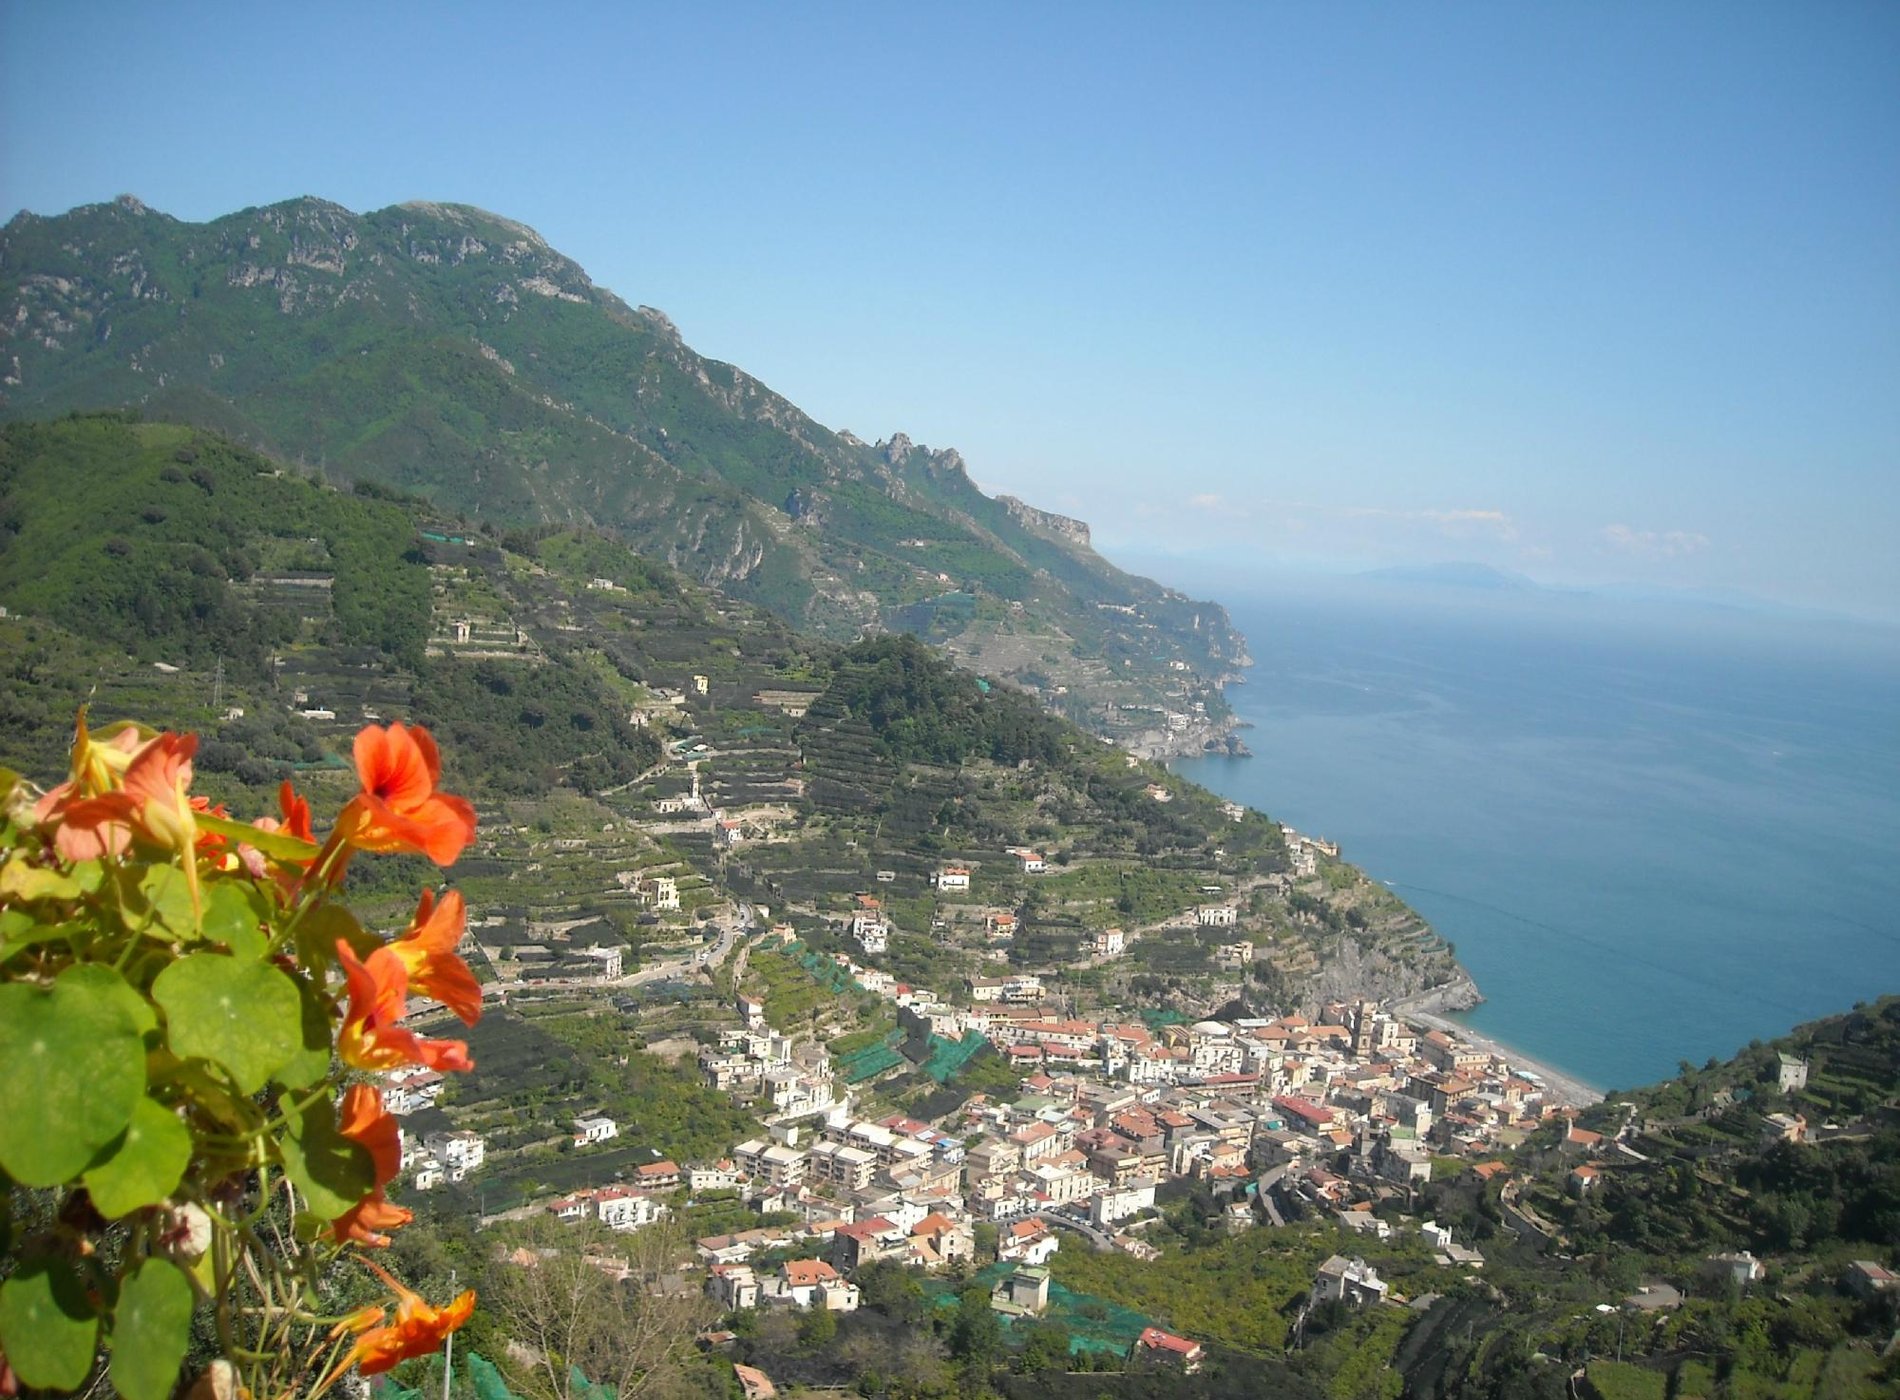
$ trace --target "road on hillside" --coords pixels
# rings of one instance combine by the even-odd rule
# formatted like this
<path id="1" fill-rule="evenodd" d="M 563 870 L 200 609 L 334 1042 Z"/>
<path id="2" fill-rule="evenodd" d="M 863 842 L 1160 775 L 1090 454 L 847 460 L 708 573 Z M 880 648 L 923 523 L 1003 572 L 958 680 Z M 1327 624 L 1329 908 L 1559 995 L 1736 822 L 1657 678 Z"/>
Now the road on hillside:
<path id="1" fill-rule="evenodd" d="M 645 967 L 613 981 L 588 978 L 497 982 L 489 990 L 507 994 L 522 991 L 567 991 L 583 989 L 622 990 L 640 986 L 650 982 L 683 977 L 721 965 L 737 943 L 756 928 L 755 912 L 750 904 L 738 902 L 731 913 L 714 918 L 711 926 L 718 931 L 711 947 Z"/>

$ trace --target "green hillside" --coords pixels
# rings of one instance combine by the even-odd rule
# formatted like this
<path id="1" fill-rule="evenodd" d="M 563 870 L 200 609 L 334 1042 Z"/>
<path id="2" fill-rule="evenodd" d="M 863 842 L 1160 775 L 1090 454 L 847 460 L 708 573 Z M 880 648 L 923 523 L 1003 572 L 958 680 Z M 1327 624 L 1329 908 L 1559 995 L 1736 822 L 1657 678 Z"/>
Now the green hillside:
<path id="1" fill-rule="evenodd" d="M 1080 1016 L 1162 1009 L 1179 1018 L 1233 1002 L 1276 1012 L 1324 995 L 1398 996 L 1462 976 L 1448 949 L 1393 895 L 1336 861 L 1292 879 L 1281 829 L 1051 715 L 1003 679 L 970 674 L 912 636 L 824 641 L 586 527 L 471 525 L 389 487 L 337 489 L 204 430 L 114 413 L 0 426 L 0 760 L 46 782 L 60 772 L 75 708 L 196 730 L 201 789 L 246 814 L 267 809 L 287 776 L 329 811 L 353 788 L 348 738 L 372 718 L 421 720 L 442 738 L 449 786 L 476 798 L 479 840 L 451 874 L 469 902 L 477 975 L 507 985 L 472 1037 L 478 1066 L 419 1126 L 474 1126 L 489 1142 L 490 1162 L 473 1185 L 446 1189 L 428 1208 L 443 1231 L 664 1156 L 707 1159 L 754 1129 L 754 1103 L 704 1086 L 689 1057 L 737 1021 L 733 992 L 763 994 L 773 1026 L 825 1042 L 864 1110 L 941 1117 L 976 1093 L 1012 1098 L 1021 1078 L 994 1051 L 943 1039 L 851 980 L 835 953 L 959 1001 L 971 976 L 1024 971 Z M 1144 1317 L 1205 1342 L 1210 1364 L 1190 1386 L 1140 1374 L 1065 1373 L 1057 1333 L 1019 1336 L 1019 1372 L 947 1322 L 940 1350 L 976 1385 L 1023 1397 L 1266 1392 L 1351 1399 L 1866 1400 L 1893 1393 L 1900 1293 L 1863 1284 L 1860 1264 L 1900 1263 L 1900 998 L 1889 997 L 1601 1104 L 1543 1128 L 1484 1170 L 1447 1171 L 1378 1205 L 1392 1236 L 1345 1232 L 1326 1211 L 1230 1235 L 1221 1203 L 1198 1182 L 1171 1187 L 1147 1238 L 1158 1258 L 1063 1248 L 1054 1271 L 1074 1334 Z M 887 1279 L 830 1341 L 759 1329 L 743 1355 L 814 1386 L 861 1376 L 867 1340 L 919 1328 L 923 1295 Z M 1332 1253 L 1363 1256 L 1402 1300 L 1357 1311 L 1311 1304 L 1313 1270 Z M 739 902 L 766 906 L 793 934 L 714 967 L 692 961 Z M 419 871 L 393 859 L 352 870 L 352 896 L 374 921 L 406 917 Z M 600 986 L 572 973 L 594 947 L 667 975 L 641 985 Z M 869 894 L 891 923 L 888 950 L 867 956 L 846 922 Z M 564 1124 L 606 1110 L 625 1139 L 579 1154 Z M 1442 1257 L 1420 1237 L 1428 1217 L 1483 1254 L 1482 1269 Z M 655 877 L 675 882 L 680 908 L 659 910 L 636 892 Z M 1111 926 L 1130 935 L 1122 957 L 1094 957 L 1090 939 Z M 1205 929 L 1192 915 L 1201 903 L 1233 904 L 1237 924 Z M 947 865 L 968 870 L 970 889 L 946 893 L 931 878 Z M 1018 916 L 1013 939 L 989 938 L 997 912 Z M 1255 950 L 1244 970 L 1221 961 L 1236 940 Z M 1317 1164 L 1342 1176 L 1355 1169 L 1345 1148 Z M 1736 1280 L 1739 1251 L 1760 1262 L 1759 1278 Z"/>
<path id="2" fill-rule="evenodd" d="M 362 215 L 310 198 L 189 225 L 125 199 L 48 218 L 22 213 L 0 231 L 0 325 L 7 326 L 0 416 L 20 418 L 119 406 L 218 430 L 333 481 L 371 480 L 428 499 L 439 512 L 511 525 L 598 526 L 689 575 L 834 639 L 879 626 L 922 632 L 988 672 L 1034 683 L 1049 702 L 1097 728 L 1111 725 L 1110 701 L 1139 727 L 1199 704 L 1221 718 L 1220 682 L 1246 659 L 1223 610 L 1119 571 L 1088 548 L 1086 526 L 980 493 L 955 452 L 926 450 L 898 433 L 876 446 L 825 428 L 739 369 L 694 354 L 662 313 L 624 304 L 523 225 L 461 205 L 409 204 Z"/>
<path id="3" fill-rule="evenodd" d="M 559 853 L 488 839 L 472 896 L 558 909 L 626 897 L 603 866 L 678 866 L 705 903 L 727 890 L 786 910 L 823 951 L 843 948 L 832 923 L 857 892 L 878 888 L 892 910 L 892 971 L 949 987 L 992 966 L 984 912 L 1005 907 L 1024 916 L 1009 964 L 1045 970 L 1065 993 L 1093 1006 L 1160 996 L 1207 1008 L 1233 998 L 1293 1000 L 1347 942 L 1363 955 L 1368 992 L 1404 993 L 1460 976 L 1447 948 L 1400 902 L 1343 865 L 1286 888 L 1280 828 L 1257 812 L 1233 816 L 1217 798 L 1054 717 L 1005 681 L 973 677 L 912 637 L 878 637 L 847 648 L 793 632 L 771 613 L 713 592 L 591 530 L 468 528 L 384 488 L 331 489 L 208 432 L 107 414 L 0 427 L 0 651 L 9 669 L 0 760 L 36 775 L 57 771 L 77 705 L 199 730 L 208 789 L 244 808 L 267 808 L 278 781 L 345 783 L 348 736 L 370 718 L 420 720 L 440 736 L 450 779 L 494 810 L 511 807 L 560 832 Z M 1131 954 L 1105 966 L 1087 957 L 1086 936 L 1110 925 L 1130 930 Z M 1241 931 L 1196 927 L 1191 909 L 1218 896 L 1243 907 Z M 1220 975 L 1215 950 L 1241 937 L 1262 950 L 1246 975 Z M 939 900 L 929 878 L 946 861 L 973 869 L 968 896 Z M 743 845 L 715 848 L 705 812 L 718 808 L 743 824 Z M 1045 848 L 1051 869 L 1025 876 L 1010 847 Z M 697 787 L 704 805 L 671 823 L 666 809 Z M 627 848 L 622 835 L 646 823 L 665 838 Z"/>

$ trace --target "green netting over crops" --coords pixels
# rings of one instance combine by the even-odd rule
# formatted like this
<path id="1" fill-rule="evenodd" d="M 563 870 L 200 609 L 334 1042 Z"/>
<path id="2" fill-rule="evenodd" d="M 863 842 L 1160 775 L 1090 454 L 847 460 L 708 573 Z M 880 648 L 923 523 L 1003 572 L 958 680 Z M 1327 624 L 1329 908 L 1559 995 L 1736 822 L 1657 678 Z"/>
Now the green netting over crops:
<path id="1" fill-rule="evenodd" d="M 1037 1318 L 1013 1319 L 1006 1316 L 1000 1317 L 1006 1337 L 1014 1328 L 1025 1328 L 1042 1321 L 1058 1323 L 1069 1332 L 1071 1353 L 1090 1351 L 1125 1355 L 1143 1330 L 1158 1323 L 1127 1307 L 1090 1295 L 1077 1293 L 1054 1281 L 1050 1282 L 1047 1309 Z M 926 1297 L 938 1308 L 955 1308 L 959 1302 L 958 1285 L 947 1280 L 929 1279 L 922 1284 Z M 998 1262 L 986 1267 L 961 1286 L 965 1288 L 978 1283 L 989 1290 L 1017 1269 L 1014 1262 Z"/>
<path id="2" fill-rule="evenodd" d="M 1184 1012 L 1166 1008 L 1143 1008 L 1138 1013 L 1140 1018 L 1151 1030 L 1167 1025 L 1185 1024 L 1189 1018 Z"/>
<path id="3" fill-rule="evenodd" d="M 476 1353 L 468 1352 L 461 1357 L 461 1368 L 478 1400 L 522 1400 L 509 1387 L 498 1368 Z M 591 1382 L 576 1368 L 570 1368 L 569 1395 L 575 1400 L 618 1400 L 613 1388 Z M 422 1390 L 406 1387 L 385 1378 L 373 1385 L 372 1394 L 376 1400 L 429 1400 Z"/>
<path id="4" fill-rule="evenodd" d="M 900 1029 L 888 1034 L 880 1041 L 845 1055 L 836 1057 L 834 1062 L 838 1075 L 848 1083 L 861 1083 L 904 1063 L 904 1058 L 897 1048 L 904 1040 L 904 1032 Z"/>
<path id="5" fill-rule="evenodd" d="M 497 1367 L 475 1353 L 468 1353 L 466 1369 L 474 1390 L 479 1400 L 517 1400 L 506 1385 Z"/>
<path id="6" fill-rule="evenodd" d="M 940 1084 L 945 1083 L 988 1044 L 987 1038 L 980 1032 L 970 1031 L 959 1041 L 952 1041 L 936 1035 L 929 1036 L 931 1054 L 922 1066 L 924 1072 Z"/>
<path id="7" fill-rule="evenodd" d="M 783 948 L 783 953 L 794 961 L 816 981 L 836 995 L 841 995 L 848 991 L 860 992 L 864 989 L 852 978 L 847 970 L 829 958 L 819 954 L 796 941 Z"/>

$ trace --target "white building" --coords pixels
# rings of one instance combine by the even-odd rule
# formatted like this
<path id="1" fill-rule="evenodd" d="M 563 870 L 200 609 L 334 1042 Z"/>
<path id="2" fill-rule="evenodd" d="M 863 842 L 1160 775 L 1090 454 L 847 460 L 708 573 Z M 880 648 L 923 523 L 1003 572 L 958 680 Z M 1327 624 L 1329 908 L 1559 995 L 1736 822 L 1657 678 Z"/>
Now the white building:
<path id="1" fill-rule="evenodd" d="M 688 1186 L 693 1192 L 735 1189 L 745 1178 L 733 1161 L 723 1160 L 708 1167 L 690 1167 L 688 1173 Z"/>
<path id="2" fill-rule="evenodd" d="M 1379 1279 L 1374 1268 L 1358 1257 L 1350 1260 L 1335 1254 L 1321 1265 L 1316 1275 L 1314 1298 L 1320 1302 L 1340 1301 L 1354 1307 L 1384 1301 L 1389 1285 Z"/>
<path id="3" fill-rule="evenodd" d="M 445 1078 L 440 1072 L 426 1069 L 391 1072 L 385 1076 L 383 1084 L 384 1107 L 390 1114 L 402 1116 L 436 1105 L 445 1085 Z"/>
<path id="4" fill-rule="evenodd" d="M 613 1230 L 627 1232 L 642 1228 L 662 1218 L 667 1212 L 667 1208 L 647 1195 L 629 1188 L 616 1186 L 600 1189 L 594 1193 L 595 1212 L 602 1224 Z"/>
<path id="5" fill-rule="evenodd" d="M 890 927 L 880 915 L 862 911 L 853 917 L 852 934 L 867 954 L 878 954 L 887 951 Z"/>
<path id="6" fill-rule="evenodd" d="M 599 978 L 604 981 L 618 980 L 623 974 L 624 956 L 623 950 L 617 947 L 592 946 L 579 950 L 581 956 L 597 961 L 599 965 Z"/>
<path id="7" fill-rule="evenodd" d="M 978 1002 L 1003 1002 L 1017 1004 L 1030 1004 L 1041 1001 L 1044 993 L 1040 978 L 1037 974 L 1020 973 L 998 978 L 970 978 L 970 992 L 972 1000 Z"/>
<path id="8" fill-rule="evenodd" d="M 730 1311 L 755 1309 L 760 1303 L 760 1286 L 752 1266 L 742 1263 L 717 1263 L 711 1266 L 708 1287 L 712 1296 L 721 1307 Z"/>
<path id="9" fill-rule="evenodd" d="M 833 1266 L 825 1260 L 785 1260 L 778 1277 L 772 1281 L 765 1293 L 766 1298 L 788 1302 L 800 1308 L 822 1308 L 832 1311 L 854 1311 L 859 1305 L 858 1287 L 844 1281 Z"/>
<path id="10" fill-rule="evenodd" d="M 937 872 L 933 877 L 933 882 L 940 891 L 966 891 L 970 888 L 971 878 L 969 869 L 961 867 L 947 867 Z"/>
<path id="11" fill-rule="evenodd" d="M 1106 1228 L 1117 1222 L 1154 1208 L 1156 1187 L 1152 1182 L 1134 1184 L 1120 1189 L 1104 1190 L 1090 1199 L 1090 1216 L 1098 1227 Z"/>
<path id="12" fill-rule="evenodd" d="M 1043 1265 L 1059 1250 L 1060 1238 L 1041 1219 L 1020 1220 L 999 1231 L 998 1258 L 1029 1265 Z"/>
<path id="13" fill-rule="evenodd" d="M 1197 923 L 1203 927 L 1232 927 L 1238 922 L 1238 911 L 1235 905 L 1206 905 L 1197 907 L 1196 914 Z"/>
<path id="14" fill-rule="evenodd" d="M 763 1139 L 754 1139 L 736 1146 L 734 1153 L 735 1164 L 751 1178 L 761 1179 L 776 1187 L 790 1187 L 798 1185 L 806 1178 L 807 1154 L 793 1147 Z"/>
<path id="15" fill-rule="evenodd" d="M 591 1116 L 574 1119 L 574 1145 L 579 1146 L 607 1141 L 618 1135 L 617 1124 L 610 1118 L 602 1116 Z"/>
<path id="16" fill-rule="evenodd" d="M 428 1151 L 443 1164 L 451 1181 L 460 1182 L 469 1173 L 481 1167 L 485 1159 L 485 1145 L 481 1135 L 464 1130 L 430 1135 L 424 1140 Z"/>

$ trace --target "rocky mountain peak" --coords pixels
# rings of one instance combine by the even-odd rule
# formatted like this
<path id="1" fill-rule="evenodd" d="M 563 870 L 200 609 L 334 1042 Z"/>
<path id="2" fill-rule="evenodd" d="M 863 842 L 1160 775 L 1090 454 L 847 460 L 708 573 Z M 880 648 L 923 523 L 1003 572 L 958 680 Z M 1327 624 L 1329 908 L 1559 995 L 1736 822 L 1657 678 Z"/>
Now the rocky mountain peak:
<path id="1" fill-rule="evenodd" d="M 648 320 L 656 330 L 677 344 L 683 344 L 683 338 L 676 325 L 667 314 L 656 308 L 643 304 L 636 308 L 638 314 Z"/>
<path id="2" fill-rule="evenodd" d="M 1091 545 L 1090 528 L 1086 522 L 1070 517 L 1038 509 L 1012 496 L 1003 495 L 996 498 L 1017 522 L 1027 528 L 1076 546 L 1087 548 Z"/>
<path id="3" fill-rule="evenodd" d="M 394 207 L 400 210 L 464 226 L 486 225 L 545 251 L 552 252 L 552 248 L 536 230 L 526 224 L 472 205 L 456 203 L 417 200 L 404 202 Z"/>

